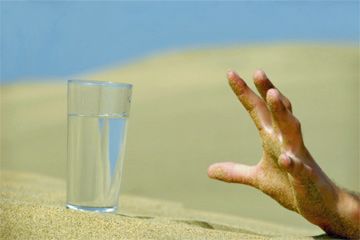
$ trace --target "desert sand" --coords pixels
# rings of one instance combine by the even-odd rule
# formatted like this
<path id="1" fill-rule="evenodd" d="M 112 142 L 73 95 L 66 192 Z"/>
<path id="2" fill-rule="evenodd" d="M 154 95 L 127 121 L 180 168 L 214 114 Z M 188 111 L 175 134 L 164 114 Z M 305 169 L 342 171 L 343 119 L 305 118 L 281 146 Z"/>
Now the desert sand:
<path id="1" fill-rule="evenodd" d="M 293 228 L 283 227 L 277 225 L 239 217 L 194 210 L 185 208 L 179 203 L 127 195 L 121 196 L 120 209 L 116 214 L 105 214 L 74 211 L 65 208 L 65 184 L 63 180 L 35 174 L 10 171 L 2 171 L 1 176 L 1 192 L 0 209 L 1 213 L 0 234 L 0 239 L 268 239 L 272 238 L 289 239 L 314 239 L 310 237 L 305 237 L 309 232 Z"/>

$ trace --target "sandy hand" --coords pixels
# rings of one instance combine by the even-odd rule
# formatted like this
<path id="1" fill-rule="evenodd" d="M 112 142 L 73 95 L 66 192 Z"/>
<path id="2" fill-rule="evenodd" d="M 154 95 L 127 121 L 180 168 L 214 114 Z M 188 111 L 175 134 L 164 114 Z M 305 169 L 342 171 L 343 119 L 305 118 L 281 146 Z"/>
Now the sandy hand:
<path id="1" fill-rule="evenodd" d="M 233 71 L 228 72 L 227 76 L 230 86 L 255 123 L 262 140 L 263 155 L 259 163 L 253 167 L 230 162 L 212 164 L 208 170 L 208 177 L 228 182 L 245 184 L 257 188 L 277 201 L 286 208 L 300 214 L 310 222 L 320 227 L 330 235 L 352 238 L 360 238 L 360 197 L 338 188 L 326 175 L 316 163 L 304 144 L 301 131 L 300 123 L 292 113 L 292 107 L 290 102 L 270 81 L 263 71 L 259 70 L 254 73 L 254 83 L 261 97 L 252 91 L 241 77 Z"/>

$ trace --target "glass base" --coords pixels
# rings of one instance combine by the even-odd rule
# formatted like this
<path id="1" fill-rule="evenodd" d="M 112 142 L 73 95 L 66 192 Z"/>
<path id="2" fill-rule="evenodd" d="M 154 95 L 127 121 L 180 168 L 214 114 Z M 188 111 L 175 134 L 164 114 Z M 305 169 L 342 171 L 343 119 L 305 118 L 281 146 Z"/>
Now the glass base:
<path id="1" fill-rule="evenodd" d="M 69 204 L 68 205 L 67 203 L 66 208 L 73 210 L 81 211 L 86 212 L 91 212 L 108 213 L 112 213 L 117 211 L 117 207 L 94 207 L 80 206 Z"/>

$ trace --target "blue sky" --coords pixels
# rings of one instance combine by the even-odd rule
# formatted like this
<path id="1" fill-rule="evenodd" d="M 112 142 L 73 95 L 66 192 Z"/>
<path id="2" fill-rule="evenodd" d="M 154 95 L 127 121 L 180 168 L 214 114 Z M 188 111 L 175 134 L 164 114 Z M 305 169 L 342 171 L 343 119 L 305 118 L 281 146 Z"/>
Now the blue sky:
<path id="1" fill-rule="evenodd" d="M 19 2 L 1 1 L 1 80 L 3 84 L 29 79 L 43 79 L 64 77 L 118 64 L 124 64 L 148 55 L 172 49 L 181 49 L 242 43 L 283 42 L 343 42 L 353 44 L 359 42 L 359 1 L 257 1 L 253 2 L 241 1 L 215 2 L 216 1 L 181 2 L 147 1 L 127 2 L 111 1 L 107 2 L 75 1 L 26 1 Z"/>

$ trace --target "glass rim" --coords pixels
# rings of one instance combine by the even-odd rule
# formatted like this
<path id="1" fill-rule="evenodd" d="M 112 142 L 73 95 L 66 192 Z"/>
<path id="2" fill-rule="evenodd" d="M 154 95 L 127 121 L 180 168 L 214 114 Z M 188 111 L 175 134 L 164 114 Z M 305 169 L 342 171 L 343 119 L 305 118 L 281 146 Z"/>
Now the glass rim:
<path id="1" fill-rule="evenodd" d="M 133 85 L 129 83 L 115 82 L 108 81 L 90 80 L 89 80 L 71 79 L 66 81 L 68 82 L 66 83 L 70 84 L 72 83 L 82 85 L 87 85 L 102 86 L 117 87 L 121 87 L 131 89 Z"/>

